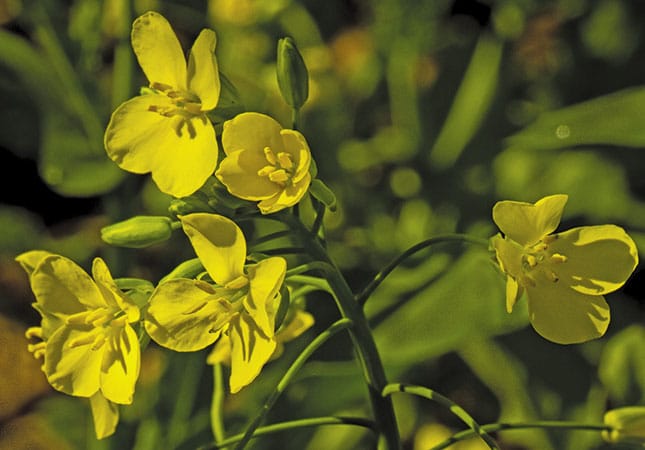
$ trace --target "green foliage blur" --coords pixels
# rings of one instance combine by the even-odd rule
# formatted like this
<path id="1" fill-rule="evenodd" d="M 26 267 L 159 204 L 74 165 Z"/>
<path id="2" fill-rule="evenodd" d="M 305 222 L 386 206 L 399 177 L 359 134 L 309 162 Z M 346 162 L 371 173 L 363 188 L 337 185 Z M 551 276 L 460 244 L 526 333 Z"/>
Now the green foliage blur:
<path id="1" fill-rule="evenodd" d="M 44 386 L 37 362 L 29 360 L 22 331 L 38 322 L 25 274 L 13 260 L 17 253 L 38 248 L 65 255 L 87 268 L 95 255 L 106 259 L 115 277 L 142 277 L 155 283 L 180 262 L 193 257 L 184 237 L 177 233 L 168 242 L 141 250 L 113 248 L 100 241 L 100 227 L 140 214 L 167 215 L 169 198 L 157 191 L 149 178 L 123 172 L 104 154 L 103 132 L 112 110 L 146 83 L 130 49 L 129 34 L 133 17 L 152 9 L 164 14 L 187 46 L 204 26 L 216 30 L 219 67 L 240 94 L 228 100 L 231 110 L 259 111 L 290 126 L 290 107 L 281 99 L 275 74 L 278 39 L 292 37 L 309 69 L 309 95 L 298 124 L 309 143 L 321 178 L 337 194 L 339 210 L 324 217 L 329 251 L 357 292 L 393 257 L 424 238 L 455 232 L 487 237 L 496 233 L 490 210 L 497 200 L 535 201 L 548 194 L 569 194 L 562 227 L 613 222 L 626 228 L 641 249 L 645 249 L 645 48 L 645 3 L 638 0 L 207 0 L 0 0 L 0 153 L 3 169 L 0 209 L 0 319 L 12 324 L 0 327 L 0 373 L 7 386 L 0 390 L 0 448 L 134 449 L 189 449 L 212 442 L 209 419 L 213 369 L 205 364 L 205 353 L 171 354 L 151 345 L 146 350 L 134 405 L 124 409 L 116 435 L 104 441 L 95 441 L 87 401 L 57 394 Z M 395 271 L 366 304 L 389 378 L 428 386 L 454 400 L 480 422 L 554 419 L 599 422 L 605 409 L 645 402 L 643 271 L 638 270 L 624 289 L 608 297 L 613 321 L 605 338 L 577 346 L 558 346 L 541 339 L 529 326 L 523 301 L 511 316 L 505 312 L 503 278 L 485 251 L 448 244 L 419 255 Z M 269 415 L 268 423 L 320 415 L 366 413 L 367 398 L 348 337 L 340 336 L 317 352 Z M 313 336 L 339 317 L 332 300 L 323 294 L 310 294 L 307 305 L 316 318 L 315 327 L 289 346 L 279 360 L 269 363 L 256 383 L 226 401 L 227 433 L 240 432 L 269 395 L 292 360 Z M 405 449 L 418 450 L 431 448 L 436 425 L 458 431 L 461 423 L 439 406 L 415 399 L 395 397 Z M 252 449 L 369 449 L 364 431 L 340 427 L 296 430 L 257 439 Z M 532 430 L 499 435 L 503 448 L 534 450 L 606 450 L 597 433 Z"/>

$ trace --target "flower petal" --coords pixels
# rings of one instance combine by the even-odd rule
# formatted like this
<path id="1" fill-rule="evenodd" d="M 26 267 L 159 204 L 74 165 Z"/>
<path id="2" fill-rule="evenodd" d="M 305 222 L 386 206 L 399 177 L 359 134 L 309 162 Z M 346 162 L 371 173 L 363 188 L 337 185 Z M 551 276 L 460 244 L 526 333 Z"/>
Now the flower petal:
<path id="1" fill-rule="evenodd" d="M 231 152 L 224 158 L 216 172 L 216 176 L 227 188 L 230 193 L 239 198 L 253 201 L 262 200 L 273 197 L 280 192 L 281 186 L 274 182 L 270 181 L 268 177 L 258 175 L 258 171 L 269 164 L 268 163 L 263 152 L 257 152 L 252 150 L 242 149 L 237 151 Z"/>
<path id="2" fill-rule="evenodd" d="M 134 21 L 131 36 L 132 46 L 140 65 L 151 85 L 156 82 L 173 88 L 177 90 L 186 90 L 186 61 L 180 44 L 170 24 L 161 14 L 154 12 L 147 12 L 139 17 Z"/>
<path id="3" fill-rule="evenodd" d="M 568 198 L 567 195 L 558 194 L 542 198 L 534 204 L 514 201 L 501 201 L 496 203 L 493 208 L 493 220 L 506 237 L 524 246 L 532 245 L 556 229 L 560 221 L 564 207 Z"/>
<path id="4" fill-rule="evenodd" d="M 557 265 L 555 269 L 561 281 L 577 291 L 588 295 L 602 295 L 617 290 L 626 282 L 638 263 L 638 253 L 635 243 L 623 229 L 614 225 L 602 225 L 598 226 L 588 226 L 575 228 L 556 235 L 557 239 L 550 245 L 550 249 L 567 257 L 566 261 Z"/>
<path id="5" fill-rule="evenodd" d="M 98 391 L 100 386 L 99 375 L 103 357 L 103 348 L 94 350 L 91 342 L 73 347 L 69 344 L 79 339 L 83 340 L 88 337 L 88 333 L 92 330 L 91 325 L 84 329 L 74 327 L 62 326 L 53 333 L 47 342 L 46 348 L 45 361 L 43 368 L 49 382 L 55 389 L 66 394 L 81 397 L 90 397 Z"/>
<path id="6" fill-rule="evenodd" d="M 522 275 L 522 249 L 516 242 L 506 238 L 502 238 L 501 234 L 498 234 L 491 239 L 491 244 L 495 250 L 497 260 L 503 272 L 517 279 Z"/>
<path id="7" fill-rule="evenodd" d="M 269 116 L 263 114 L 252 112 L 246 112 L 238 115 L 234 118 L 225 122 L 223 127 L 222 138 L 222 143 L 225 153 L 228 155 L 238 150 L 245 149 L 263 155 L 265 147 L 270 147 L 274 153 L 283 151 L 283 142 L 280 134 L 281 126 L 278 122 Z"/>
<path id="8" fill-rule="evenodd" d="M 268 214 L 273 213 L 294 205 L 300 201 L 307 191 L 310 185 L 311 177 L 309 173 L 307 172 L 299 183 L 285 188 L 276 195 L 268 199 L 261 201 L 258 206 L 262 214 Z"/>
<path id="9" fill-rule="evenodd" d="M 567 344 L 580 343 L 601 337 L 605 334 L 610 320 L 610 314 L 609 307 L 603 297 L 587 295 L 575 291 L 561 283 L 540 283 L 535 287 L 527 287 L 529 318 L 535 330 L 546 339 L 559 344 Z"/>
<path id="10" fill-rule="evenodd" d="M 116 404 L 106 399 L 100 391 L 90 397 L 90 403 L 94 426 L 97 439 L 102 439 L 111 435 L 115 432 L 119 419 L 119 411 Z"/>
<path id="11" fill-rule="evenodd" d="M 261 331 L 268 337 L 273 337 L 274 333 L 276 308 L 275 307 L 275 299 L 284 280 L 287 265 L 285 259 L 281 257 L 272 257 L 261 261 L 257 264 L 248 267 L 249 283 L 250 287 L 249 292 L 244 301 L 244 305 L 247 312 Z"/>
<path id="12" fill-rule="evenodd" d="M 231 343 L 230 339 L 226 334 L 222 334 L 214 345 L 206 360 L 207 364 L 211 365 L 220 364 L 230 365 L 231 359 Z"/>
<path id="13" fill-rule="evenodd" d="M 140 312 L 136 305 L 117 287 L 105 262 L 100 258 L 95 258 L 93 262 L 92 271 L 93 277 L 106 302 L 113 305 L 118 305 L 119 308 L 126 313 L 129 323 L 138 321 L 140 317 Z"/>
<path id="14" fill-rule="evenodd" d="M 152 172 L 152 178 L 162 192 L 178 197 L 189 196 L 202 186 L 208 177 L 213 174 L 218 161 L 218 147 L 214 128 L 205 115 L 185 116 L 178 113 L 163 115 L 155 111 L 171 110 L 177 108 L 167 96 L 155 94 L 147 94 L 128 100 L 115 110 L 107 127 L 105 135 L 105 146 L 108 154 L 122 169 L 139 174 Z"/>
<path id="15" fill-rule="evenodd" d="M 140 349 L 137 336 L 132 327 L 126 324 L 123 328 L 114 329 L 105 345 L 100 381 L 102 394 L 112 402 L 120 404 L 131 404 L 133 399 L 135 384 L 138 378 L 140 367 Z"/>
<path id="16" fill-rule="evenodd" d="M 276 341 L 280 343 L 288 342 L 295 339 L 301 335 L 313 325 L 315 321 L 313 315 L 301 309 L 296 309 L 293 316 L 285 326 L 281 327 L 275 337 Z"/>
<path id="17" fill-rule="evenodd" d="M 190 52 L 188 68 L 188 90 L 199 97 L 202 111 L 209 111 L 215 108 L 218 102 L 220 93 L 220 82 L 217 61 L 215 57 L 214 52 L 217 40 L 215 32 L 204 28 L 196 39 Z"/>
<path id="18" fill-rule="evenodd" d="M 272 355 L 276 347 L 276 343 L 274 339 L 265 337 L 257 327 L 251 317 L 246 314 L 240 314 L 231 321 L 228 333 L 231 340 L 231 372 L 229 384 L 231 393 L 236 393 L 249 384 L 258 376 L 262 368 Z"/>
<path id="19" fill-rule="evenodd" d="M 246 257 L 246 242 L 242 231 L 232 220 L 220 215 L 205 213 L 195 213 L 180 217 L 183 228 L 200 260 L 211 277 L 216 283 L 222 286 L 244 274 L 243 268 Z"/>
<path id="20" fill-rule="evenodd" d="M 21 254 L 14 259 L 22 266 L 22 268 L 26 271 L 28 275 L 31 275 L 37 266 L 45 257 L 53 255 L 53 253 L 47 251 L 41 250 L 32 250 Z"/>
<path id="21" fill-rule="evenodd" d="M 158 286 L 150 297 L 148 310 L 145 319 L 145 328 L 150 337 L 161 346 L 177 351 L 195 351 L 203 349 L 217 340 L 220 334 L 221 329 L 226 323 L 231 315 L 230 306 L 227 301 L 223 299 L 206 283 L 187 279 L 173 279 Z"/>
<path id="22" fill-rule="evenodd" d="M 103 307 L 107 305 L 98 288 L 89 275 L 74 262 L 62 256 L 52 255 L 43 259 L 31 275 L 31 285 L 40 311 L 46 312 L 60 318 L 91 309 Z"/>
<path id="23" fill-rule="evenodd" d="M 517 281 L 511 276 L 507 276 L 506 283 L 506 309 L 508 313 L 512 313 L 514 306 L 521 296 L 522 294 L 522 290 L 519 285 Z"/>
<path id="24" fill-rule="evenodd" d="M 298 183 L 309 173 L 309 169 L 311 162 L 311 152 L 307 142 L 303 135 L 297 131 L 288 129 L 283 129 L 281 132 L 285 151 L 292 156 L 296 168 L 294 172 L 293 182 Z"/>

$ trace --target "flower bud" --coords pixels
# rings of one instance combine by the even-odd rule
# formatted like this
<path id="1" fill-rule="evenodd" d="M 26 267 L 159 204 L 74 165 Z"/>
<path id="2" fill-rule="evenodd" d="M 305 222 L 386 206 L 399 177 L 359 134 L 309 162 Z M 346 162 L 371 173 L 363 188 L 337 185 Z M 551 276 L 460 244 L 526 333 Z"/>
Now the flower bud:
<path id="1" fill-rule="evenodd" d="M 309 191 L 311 195 L 325 205 L 332 212 L 336 210 L 336 199 L 335 195 L 331 189 L 323 182 L 319 179 L 314 179 L 311 184 Z"/>
<path id="2" fill-rule="evenodd" d="M 174 199 L 172 199 L 168 208 L 169 213 L 175 216 L 199 212 L 213 212 L 213 208 L 208 204 L 207 200 L 196 195 L 192 195 L 192 196 Z"/>
<path id="3" fill-rule="evenodd" d="M 288 105 L 297 110 L 300 109 L 308 98 L 308 72 L 304 61 L 293 40 L 288 37 L 278 40 L 277 53 L 277 80 L 282 95 Z"/>
<path id="4" fill-rule="evenodd" d="M 603 431 L 602 436 L 604 440 L 610 443 L 618 443 L 645 444 L 645 406 L 632 406 L 614 409 L 607 412 L 604 417 L 604 421 L 605 425 L 612 427 L 612 431 Z"/>
<path id="5" fill-rule="evenodd" d="M 166 240 L 170 237 L 173 228 L 171 219 L 164 216 L 136 216 L 129 219 L 105 227 L 101 229 L 101 236 L 103 241 L 111 245 L 133 248 L 143 248 Z"/>

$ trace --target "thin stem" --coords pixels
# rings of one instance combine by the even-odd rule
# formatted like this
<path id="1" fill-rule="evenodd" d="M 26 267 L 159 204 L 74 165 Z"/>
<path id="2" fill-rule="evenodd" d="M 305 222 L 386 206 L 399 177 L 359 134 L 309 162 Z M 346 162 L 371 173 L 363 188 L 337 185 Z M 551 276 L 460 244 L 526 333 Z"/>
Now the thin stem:
<path id="1" fill-rule="evenodd" d="M 122 102 L 128 99 L 131 95 L 133 81 L 133 59 L 131 50 L 130 37 L 129 31 L 132 23 L 132 8 L 131 1 L 125 1 L 123 4 L 122 14 L 118 17 L 119 22 L 118 25 L 119 33 L 114 51 L 114 59 L 112 75 L 112 81 L 111 104 L 113 110 L 117 108 Z"/>
<path id="2" fill-rule="evenodd" d="M 324 216 L 326 209 L 325 205 L 321 202 L 317 201 L 312 198 L 315 202 L 316 217 L 312 226 L 311 232 L 313 236 L 318 236 L 318 235 L 323 223 Z"/>
<path id="3" fill-rule="evenodd" d="M 335 425 L 348 425 L 366 428 L 376 431 L 374 422 L 368 419 L 355 417 L 333 416 L 327 417 L 317 417 L 283 422 L 258 428 L 254 433 L 253 438 L 288 430 L 299 428 Z M 212 450 L 219 449 L 238 442 L 243 438 L 243 434 L 238 434 L 216 444 L 209 446 L 200 448 L 200 450 Z"/>
<path id="4" fill-rule="evenodd" d="M 334 296 L 334 293 L 326 279 L 315 277 L 303 275 L 292 275 L 294 276 L 289 276 L 288 281 L 294 283 L 305 284 L 303 285 L 311 286 L 319 290 L 325 291 Z"/>
<path id="5" fill-rule="evenodd" d="M 600 424 L 588 424 L 573 422 L 549 421 L 540 421 L 528 423 L 497 423 L 482 425 L 480 429 L 488 433 L 506 430 L 532 429 L 536 428 L 557 429 L 563 429 L 587 431 L 612 431 L 612 427 Z M 477 434 L 473 429 L 460 432 L 455 434 L 441 443 L 431 448 L 430 450 L 442 450 L 457 442 L 477 436 Z"/>
<path id="6" fill-rule="evenodd" d="M 281 231 L 275 232 L 258 238 L 252 241 L 250 245 L 251 247 L 255 247 L 275 239 L 279 239 L 285 237 L 291 236 L 294 233 L 290 230 L 283 230 Z"/>
<path id="7" fill-rule="evenodd" d="M 297 266 L 291 269 L 286 272 L 286 276 L 288 277 L 305 273 L 310 271 L 319 270 L 325 273 L 334 269 L 328 263 L 320 261 L 314 261 L 308 263 Z"/>
<path id="8" fill-rule="evenodd" d="M 225 390 L 224 385 L 223 369 L 221 364 L 213 364 L 213 391 L 211 407 L 211 426 L 214 438 L 217 443 L 224 441 L 225 437 L 225 431 L 223 419 L 223 408 L 225 396 L 224 394 Z"/>
<path id="9" fill-rule="evenodd" d="M 490 449 L 495 450 L 499 450 L 499 447 L 492 437 L 474 420 L 474 418 L 458 405 L 453 402 L 448 398 L 428 388 L 419 386 L 407 385 L 400 383 L 393 383 L 386 386 L 382 392 L 382 396 L 387 396 L 397 392 L 408 393 L 415 395 L 434 401 L 450 410 L 456 416 L 469 426 L 475 435 L 480 436 Z"/>
<path id="10" fill-rule="evenodd" d="M 302 351 L 283 376 L 275 389 L 266 401 L 260 412 L 246 429 L 244 434 L 234 449 L 241 450 L 246 446 L 265 417 L 280 396 L 285 390 L 296 374 L 301 368 L 312 354 L 333 336 L 343 330 L 350 328 L 353 324 L 351 320 L 344 318 L 337 321 L 319 335 Z"/>
<path id="11" fill-rule="evenodd" d="M 299 232 L 310 256 L 317 260 L 326 262 L 333 270 L 326 271 L 325 275 L 342 316 L 351 319 L 354 323 L 350 333 L 355 351 L 363 369 L 363 374 L 367 387 L 373 413 L 379 432 L 379 448 L 390 450 L 400 450 L 400 440 L 394 408 L 391 398 L 382 396 L 381 391 L 387 384 L 387 380 L 382 362 L 366 317 L 361 307 L 354 299 L 354 295 L 341 272 L 329 257 L 326 251 L 319 242 L 299 220 L 295 220 L 292 216 L 285 214 L 282 219 L 295 231 Z"/>
<path id="12" fill-rule="evenodd" d="M 462 234 L 451 234 L 447 235 L 437 236 L 418 243 L 411 247 L 394 259 L 378 273 L 375 276 L 371 282 L 365 287 L 361 293 L 356 296 L 356 300 L 359 304 L 363 305 L 369 297 L 379 286 L 390 273 L 404 261 L 416 253 L 428 247 L 438 244 L 449 242 L 460 242 L 471 243 L 481 245 L 488 247 L 488 241 L 484 239 Z"/>
<path id="13" fill-rule="evenodd" d="M 297 254 L 301 254 L 306 253 L 306 249 L 303 247 L 280 247 L 282 248 L 269 249 L 261 251 L 254 253 L 259 253 L 265 255 L 278 255 Z"/>
<path id="14" fill-rule="evenodd" d="M 291 111 L 291 118 L 292 128 L 293 130 L 297 130 L 298 128 L 298 123 L 299 109 L 295 108 L 292 108 Z"/>

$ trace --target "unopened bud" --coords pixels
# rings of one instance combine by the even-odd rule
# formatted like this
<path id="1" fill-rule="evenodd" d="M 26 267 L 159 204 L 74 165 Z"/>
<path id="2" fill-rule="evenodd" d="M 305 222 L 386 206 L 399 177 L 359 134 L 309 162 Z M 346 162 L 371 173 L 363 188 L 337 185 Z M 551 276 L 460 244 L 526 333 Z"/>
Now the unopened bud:
<path id="1" fill-rule="evenodd" d="M 632 406 L 614 409 L 607 412 L 604 417 L 604 423 L 613 429 L 610 431 L 603 431 L 602 436 L 604 440 L 611 443 L 645 444 L 645 406 Z"/>
<path id="2" fill-rule="evenodd" d="M 305 63 L 293 40 L 288 37 L 278 40 L 277 53 L 277 80 L 282 95 L 288 105 L 297 110 L 303 106 L 308 97 L 309 84 L 308 73 Z"/>
<path id="3" fill-rule="evenodd" d="M 332 212 L 336 210 L 336 197 L 332 190 L 323 182 L 319 179 L 314 179 L 311 184 L 309 190 L 310 194 L 326 206 Z"/>
<path id="4" fill-rule="evenodd" d="M 136 216 L 126 220 L 110 225 L 101 229 L 101 236 L 104 242 L 116 246 L 132 248 L 143 248 L 167 240 L 171 235 L 173 229 L 171 219 L 164 216 Z"/>

